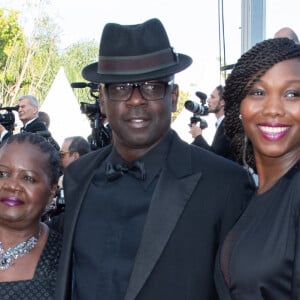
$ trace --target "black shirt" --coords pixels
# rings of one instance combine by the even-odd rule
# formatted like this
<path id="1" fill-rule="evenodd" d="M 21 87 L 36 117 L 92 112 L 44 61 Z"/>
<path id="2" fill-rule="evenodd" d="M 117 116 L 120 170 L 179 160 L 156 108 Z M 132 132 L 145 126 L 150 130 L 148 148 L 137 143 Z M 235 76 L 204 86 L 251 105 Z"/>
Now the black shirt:
<path id="1" fill-rule="evenodd" d="M 172 133 L 170 132 L 162 142 L 139 159 L 144 162 L 146 169 L 146 181 L 134 178 L 131 174 L 126 173 L 116 180 L 110 182 L 106 180 L 105 167 L 107 162 L 119 163 L 123 160 L 114 149 L 96 172 L 87 193 L 86 198 L 82 205 L 76 230 L 74 243 L 75 281 L 74 295 L 77 300 L 95 299 L 108 300 L 117 300 L 124 299 L 137 251 L 139 246 L 151 199 L 168 152 Z"/>

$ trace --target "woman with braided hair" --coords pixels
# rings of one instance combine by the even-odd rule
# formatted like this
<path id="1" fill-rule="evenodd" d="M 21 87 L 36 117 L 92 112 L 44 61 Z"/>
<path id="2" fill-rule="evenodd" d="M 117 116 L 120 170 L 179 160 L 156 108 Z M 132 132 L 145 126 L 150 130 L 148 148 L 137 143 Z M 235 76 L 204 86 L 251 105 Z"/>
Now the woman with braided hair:
<path id="1" fill-rule="evenodd" d="M 219 252 L 219 256 L 217 260 L 216 283 L 220 300 L 257 300 L 266 299 L 271 300 L 300 299 L 300 138 L 300 46 L 287 38 L 274 38 L 258 43 L 240 58 L 226 82 L 224 95 L 225 103 L 225 129 L 232 142 L 232 148 L 238 161 L 247 168 L 251 168 L 257 173 L 259 180 L 256 192 L 242 216 L 227 236 Z"/>

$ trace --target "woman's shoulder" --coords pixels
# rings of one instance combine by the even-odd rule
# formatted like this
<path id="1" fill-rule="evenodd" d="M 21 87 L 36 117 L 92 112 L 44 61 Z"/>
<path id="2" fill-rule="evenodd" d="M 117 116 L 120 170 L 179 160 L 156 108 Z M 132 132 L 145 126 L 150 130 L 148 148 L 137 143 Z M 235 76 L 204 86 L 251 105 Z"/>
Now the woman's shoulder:
<path id="1" fill-rule="evenodd" d="M 36 275 L 39 276 L 45 276 L 45 274 L 49 274 L 46 276 L 53 276 L 50 274 L 56 273 L 56 272 L 58 268 L 59 259 L 61 251 L 62 243 L 62 235 L 58 232 L 50 228 L 49 231 L 48 238 L 44 248 L 37 266 Z"/>
<path id="2" fill-rule="evenodd" d="M 62 234 L 59 232 L 51 228 L 49 228 L 49 233 L 47 243 L 46 242 L 45 248 L 48 247 L 52 248 L 51 249 L 55 248 L 57 250 L 55 251 L 60 251 L 62 243 Z"/>

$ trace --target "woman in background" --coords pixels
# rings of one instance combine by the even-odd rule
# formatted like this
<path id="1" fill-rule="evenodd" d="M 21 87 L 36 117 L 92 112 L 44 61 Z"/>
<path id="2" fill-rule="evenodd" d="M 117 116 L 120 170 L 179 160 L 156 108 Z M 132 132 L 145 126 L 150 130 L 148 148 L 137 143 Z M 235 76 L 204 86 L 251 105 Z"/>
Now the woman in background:
<path id="1" fill-rule="evenodd" d="M 27 300 L 37 299 L 41 300 L 52 299 L 56 282 L 56 274 L 61 245 L 61 236 L 48 228 L 46 224 L 39 222 L 46 206 L 51 202 L 56 190 L 60 172 L 58 151 L 42 137 L 33 133 L 24 132 L 9 137 L 0 147 L 0 299 Z"/>
<path id="2" fill-rule="evenodd" d="M 276 38 L 261 42 L 241 56 L 227 80 L 224 93 L 226 122 L 225 126 L 226 132 L 232 141 L 232 147 L 239 162 L 257 172 L 259 180 L 257 191 L 243 215 L 228 235 L 220 251 L 216 276 L 216 282 L 219 294 L 221 300 L 229 299 L 240 300 L 259 300 L 264 299 L 273 300 L 300 299 L 300 262 L 300 232 L 299 223 L 300 199 L 300 45 L 296 45 L 292 40 L 285 38 Z"/>

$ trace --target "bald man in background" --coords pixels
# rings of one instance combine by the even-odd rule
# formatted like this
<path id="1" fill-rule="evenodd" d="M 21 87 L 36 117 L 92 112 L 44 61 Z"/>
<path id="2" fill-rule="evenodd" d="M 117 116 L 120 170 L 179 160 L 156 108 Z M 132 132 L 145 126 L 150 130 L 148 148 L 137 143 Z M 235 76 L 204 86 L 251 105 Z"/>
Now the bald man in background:
<path id="1" fill-rule="evenodd" d="M 291 28 L 287 27 L 284 27 L 280 29 L 275 33 L 274 38 L 281 38 L 286 37 L 292 40 L 297 44 L 299 44 L 299 40 L 297 35 Z"/>

